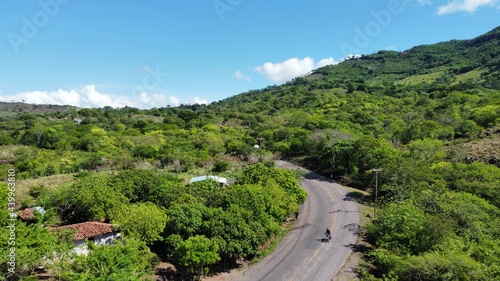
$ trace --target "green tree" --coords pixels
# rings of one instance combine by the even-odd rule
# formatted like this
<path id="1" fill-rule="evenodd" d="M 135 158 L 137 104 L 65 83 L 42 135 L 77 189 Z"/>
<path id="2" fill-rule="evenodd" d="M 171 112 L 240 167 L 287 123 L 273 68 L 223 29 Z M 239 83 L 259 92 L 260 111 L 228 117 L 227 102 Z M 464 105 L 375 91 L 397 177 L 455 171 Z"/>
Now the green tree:
<path id="1" fill-rule="evenodd" d="M 400 155 L 400 152 L 389 142 L 379 138 L 369 137 L 365 136 L 354 141 L 352 149 L 353 153 L 350 159 L 352 164 L 353 177 L 364 186 L 368 185 L 368 179 L 372 178 L 371 174 L 367 174 L 367 172 L 371 172 L 372 169 L 381 168 L 384 170 L 390 170 L 395 165 L 396 161 Z"/>
<path id="2" fill-rule="evenodd" d="M 157 205 L 161 205 L 167 195 L 167 187 L 175 187 L 179 185 L 179 181 L 173 177 L 166 175 L 159 175 L 156 171 L 148 170 L 134 169 L 136 170 L 125 170 L 120 172 L 115 176 L 109 179 L 109 185 L 119 191 L 129 199 L 131 203 L 144 202 L 151 202 Z"/>
<path id="3" fill-rule="evenodd" d="M 293 196 L 298 204 L 300 204 L 304 202 L 307 196 L 307 192 L 301 188 L 298 181 L 296 176 L 293 172 L 289 170 L 272 167 L 268 167 L 261 163 L 249 166 L 242 171 L 238 177 L 236 184 L 258 184 L 265 185 L 269 181 L 274 181 L 286 191 L 289 195 Z"/>
<path id="4" fill-rule="evenodd" d="M 434 219 L 425 215 L 424 212 L 409 202 L 405 202 L 400 204 L 391 203 L 380 212 L 378 217 L 369 228 L 370 236 L 374 239 L 377 246 L 391 251 L 399 255 L 415 255 L 429 250 L 441 240 L 447 231 L 441 231 L 440 227 L 444 227 L 446 224 L 439 223 L 435 223 Z"/>
<path id="5" fill-rule="evenodd" d="M 429 163 L 436 163 L 442 161 L 446 155 L 446 152 L 443 147 L 443 142 L 439 140 L 424 139 L 422 140 L 418 140 L 411 142 L 408 146 L 410 150 L 410 154 L 413 158 Z"/>
<path id="6" fill-rule="evenodd" d="M 220 256 L 218 254 L 219 249 L 217 244 L 213 241 L 202 235 L 198 235 L 189 238 L 182 242 L 176 247 L 175 251 L 181 266 L 185 267 L 188 271 L 198 276 L 208 274 L 208 266 L 212 265 L 220 260 Z"/>
<path id="7" fill-rule="evenodd" d="M 134 281 L 151 280 L 154 273 L 154 266 L 158 263 L 158 258 L 149 249 L 144 242 L 138 240 L 125 238 L 123 242 L 118 241 L 113 245 L 107 245 L 97 246 L 90 242 L 88 245 L 90 251 L 88 256 L 78 256 L 70 266 L 70 270 L 62 273 L 58 278 L 69 281 L 78 280 L 117 281 Z"/>
<path id="8" fill-rule="evenodd" d="M 120 209 L 116 210 L 113 215 L 112 223 L 118 225 L 119 229 L 123 230 L 125 235 L 136 238 L 149 244 L 161 239 L 161 234 L 165 227 L 167 221 L 167 217 L 165 214 L 163 209 L 158 207 L 152 203 L 149 202 L 145 203 L 140 203 L 124 206 Z"/>
<path id="9" fill-rule="evenodd" d="M 237 205 L 232 205 L 226 211 L 219 208 L 211 208 L 207 210 L 202 227 L 199 230 L 207 236 L 224 242 L 217 244 L 221 246 L 220 253 L 224 260 L 230 260 L 239 257 L 247 257 L 254 254 L 261 245 L 267 240 L 269 236 L 266 232 L 266 228 L 262 225 L 261 221 L 252 219 L 252 212 Z"/>
<path id="10" fill-rule="evenodd" d="M 169 219 L 168 219 L 165 230 L 165 233 L 172 234 L 178 234 L 185 239 L 195 235 L 195 234 L 200 233 L 200 229 L 202 225 L 203 221 L 203 215 L 206 211 L 206 207 L 199 203 L 187 203 L 185 204 L 176 204 L 168 209 L 166 213 Z"/>
<path id="11" fill-rule="evenodd" d="M 214 166 L 212 170 L 215 172 L 223 172 L 227 170 L 228 170 L 229 166 L 230 166 L 230 162 L 220 160 L 216 160 L 214 164 Z"/>
<path id="12" fill-rule="evenodd" d="M 419 256 L 413 256 L 405 261 L 403 265 L 397 269 L 398 280 L 410 281 L 425 280 L 441 280 L 445 281 L 460 280 L 478 280 L 491 280 L 487 276 L 484 266 L 479 263 L 465 253 L 455 252 L 448 251 L 448 252 L 444 254 L 435 252 L 433 253 L 429 253 Z"/>
<path id="13" fill-rule="evenodd" d="M 123 194 L 109 186 L 107 178 L 104 176 L 95 176 L 93 175 L 82 178 L 78 182 L 71 186 L 68 192 L 63 192 L 61 200 L 71 203 L 72 212 L 69 213 L 73 216 L 66 219 L 73 221 L 84 221 L 88 220 L 105 221 L 111 218 L 116 208 L 121 208 L 124 204 L 128 203 L 128 199 Z"/>
<path id="14" fill-rule="evenodd" d="M 500 106 L 496 105 L 488 105 L 474 109 L 473 116 L 475 122 L 480 125 L 487 128 L 493 126 L 499 122 L 500 122 Z"/>
<path id="15" fill-rule="evenodd" d="M 493 237 L 499 238 L 497 234 L 500 230 L 500 221 L 499 217 L 500 213 L 499 209 L 485 200 L 474 195 L 464 192 L 446 192 L 440 197 L 439 205 L 442 215 L 454 221 L 455 232 L 470 243 L 480 242 Z"/>

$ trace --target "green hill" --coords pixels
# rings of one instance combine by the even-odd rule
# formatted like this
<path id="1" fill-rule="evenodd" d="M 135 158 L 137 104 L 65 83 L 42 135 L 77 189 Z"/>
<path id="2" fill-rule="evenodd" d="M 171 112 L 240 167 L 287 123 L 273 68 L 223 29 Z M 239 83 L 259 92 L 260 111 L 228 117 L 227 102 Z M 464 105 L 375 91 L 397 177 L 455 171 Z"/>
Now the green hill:
<path id="1" fill-rule="evenodd" d="M 454 40 L 431 45 L 418 46 L 402 52 L 388 51 L 380 51 L 376 54 L 364 55 L 359 58 L 353 58 L 336 65 L 331 65 L 315 70 L 313 74 L 295 79 L 287 84 L 277 87 L 270 87 L 263 90 L 240 94 L 220 102 L 221 106 L 238 106 L 242 108 L 248 104 L 262 105 L 264 113 L 271 113 L 265 103 L 272 102 L 277 99 L 287 99 L 289 95 L 300 96 L 294 98 L 297 102 L 283 103 L 273 109 L 294 108 L 307 108 L 315 90 L 345 90 L 347 94 L 357 90 L 367 93 L 376 93 L 392 95 L 406 91 L 419 91 L 434 92 L 440 90 L 451 91 L 455 90 L 462 91 L 470 89 L 479 89 L 484 90 L 491 89 L 498 90 L 500 62 L 500 26 L 493 30 L 472 40 Z M 299 89 L 307 92 L 307 96 L 302 92 L 294 92 Z M 279 93 L 272 98 L 266 94 Z"/>
<path id="2" fill-rule="evenodd" d="M 333 135 L 342 135 L 348 138 L 363 135 L 370 135 L 384 138 L 396 145 L 409 143 L 415 140 L 428 138 L 449 141 L 451 146 L 455 139 L 481 137 L 481 132 L 500 123 L 500 92 L 500 27 L 472 40 L 455 40 L 429 45 L 418 46 L 402 52 L 382 51 L 318 69 L 309 75 L 297 78 L 281 86 L 272 86 L 265 89 L 244 93 L 210 105 L 198 110 L 200 117 L 212 112 L 223 112 L 224 122 L 246 126 L 252 136 L 265 138 L 266 148 L 286 157 L 311 154 L 310 135 L 327 130 L 334 130 Z M 480 159 L 489 159 L 500 153 L 496 148 Z"/>

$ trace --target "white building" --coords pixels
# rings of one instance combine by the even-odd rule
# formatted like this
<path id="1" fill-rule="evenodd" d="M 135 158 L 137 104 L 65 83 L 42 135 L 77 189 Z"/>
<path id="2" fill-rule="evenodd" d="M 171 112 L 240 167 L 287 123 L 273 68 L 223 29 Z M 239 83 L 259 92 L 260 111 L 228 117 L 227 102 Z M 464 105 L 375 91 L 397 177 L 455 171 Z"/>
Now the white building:
<path id="1" fill-rule="evenodd" d="M 120 233 L 116 232 L 112 225 L 110 224 L 98 222 L 85 222 L 76 224 L 60 226 L 52 228 L 51 231 L 53 233 L 63 230 L 71 230 L 76 231 L 73 235 L 72 239 L 74 243 L 74 249 L 77 254 L 82 255 L 88 255 L 89 251 L 86 244 L 86 240 L 93 241 L 95 245 L 99 245 L 112 244 L 114 239 L 121 239 L 122 237 Z"/>
<path id="2" fill-rule="evenodd" d="M 223 177 L 208 175 L 206 176 L 202 176 L 194 177 L 190 180 L 190 184 L 191 183 L 208 180 L 213 180 L 217 182 L 222 186 L 226 186 L 235 182 L 235 180 L 233 179 L 228 179 Z"/>

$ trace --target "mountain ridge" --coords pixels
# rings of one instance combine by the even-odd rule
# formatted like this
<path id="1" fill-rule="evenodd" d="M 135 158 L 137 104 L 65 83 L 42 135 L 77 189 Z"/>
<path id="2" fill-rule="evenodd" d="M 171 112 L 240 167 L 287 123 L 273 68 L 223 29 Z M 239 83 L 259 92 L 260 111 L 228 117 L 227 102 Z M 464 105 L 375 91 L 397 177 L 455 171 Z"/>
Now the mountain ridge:
<path id="1" fill-rule="evenodd" d="M 249 91 L 249 93 L 282 87 L 305 84 L 312 80 L 322 80 L 322 83 L 309 89 L 347 87 L 347 82 L 360 83 L 367 83 L 372 86 L 382 85 L 386 86 L 400 79 L 413 75 L 423 75 L 439 71 L 439 67 L 448 66 L 450 74 L 459 75 L 480 69 L 485 71 L 485 76 L 492 75 L 497 75 L 500 67 L 500 51 L 498 47 L 500 43 L 500 26 L 484 34 L 468 40 L 453 40 L 432 44 L 415 46 L 402 52 L 381 50 L 376 53 L 346 60 L 334 65 L 325 66 L 315 70 L 309 75 L 302 77 L 298 77 L 280 86 L 270 86 L 262 90 Z M 221 101 L 229 100 L 248 93 L 242 93 Z M 387 74 L 384 78 L 376 77 L 376 73 Z M 402 60 L 410 63 L 401 65 Z M 451 50 L 454 56 L 449 55 Z"/>
<path id="2" fill-rule="evenodd" d="M 485 76 L 492 75 L 497 75 L 500 68 L 500 52 L 498 48 L 484 52 L 485 48 L 496 45 L 500 45 L 500 25 L 490 31 L 472 39 L 460 40 L 454 39 L 433 44 L 418 45 L 401 52 L 386 50 L 381 50 L 376 53 L 351 58 L 334 65 L 328 65 L 314 70 L 308 75 L 297 77 L 279 86 L 275 85 L 238 94 L 213 103 L 217 104 L 250 93 L 259 92 L 284 86 L 302 84 L 309 80 L 325 80 L 325 76 L 340 75 L 347 68 L 360 68 L 355 74 L 367 76 L 369 85 L 374 86 L 394 83 L 397 78 L 407 78 L 403 75 L 424 75 L 429 73 L 422 73 L 451 63 L 450 72 L 454 74 L 464 74 L 481 67 L 490 69 L 482 69 Z M 15 102 L 0 102 L 0 110 L 8 112 L 18 112 L 22 111 L 38 113 L 47 113 L 66 110 L 77 107 L 66 105 L 44 104 L 34 104 Z M 336 80 L 326 79 L 321 87 L 341 86 L 348 87 L 344 82 L 359 82 L 360 77 L 348 79 L 349 78 L 341 76 Z M 407 59 L 420 58 L 423 54 L 424 58 L 420 64 L 410 64 L 407 69 L 396 63 L 402 59 Z M 438 55 L 443 54 L 432 49 L 437 47 L 439 51 L 444 48 L 454 50 L 454 54 L 459 56 L 448 56 L 448 60 L 443 61 Z M 373 76 L 374 72 L 389 75 L 380 81 Z M 458 63 L 456 58 L 461 56 L 468 60 Z M 475 53 L 466 48 L 476 48 Z M 351 71 L 345 74 L 352 74 Z"/>

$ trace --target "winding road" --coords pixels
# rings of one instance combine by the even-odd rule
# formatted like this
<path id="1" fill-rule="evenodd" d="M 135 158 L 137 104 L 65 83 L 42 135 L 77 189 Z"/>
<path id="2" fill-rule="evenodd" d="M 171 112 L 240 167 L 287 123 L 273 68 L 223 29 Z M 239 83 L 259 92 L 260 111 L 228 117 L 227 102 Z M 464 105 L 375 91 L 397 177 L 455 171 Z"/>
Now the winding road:
<path id="1" fill-rule="evenodd" d="M 326 281 L 332 280 L 348 259 L 356 242 L 359 223 L 359 215 L 356 203 L 349 198 L 346 190 L 343 186 L 329 181 L 324 178 L 313 173 L 309 173 L 300 185 L 308 192 L 307 200 L 301 207 L 299 215 L 293 228 L 280 243 L 273 253 L 258 263 L 244 270 L 239 278 L 233 280 L 270 281 L 284 280 L 291 281 Z M 325 231 L 327 227 L 331 230 L 332 238 L 330 242 L 325 241 Z M 291 166 L 288 162 L 280 162 L 284 165 Z"/>

